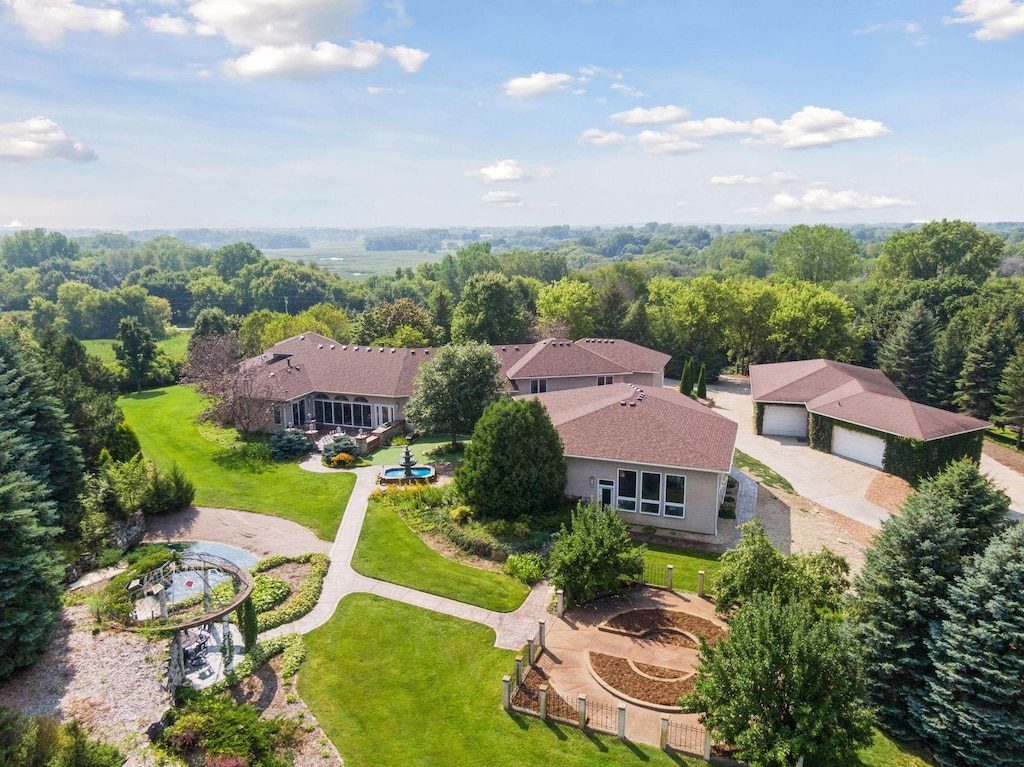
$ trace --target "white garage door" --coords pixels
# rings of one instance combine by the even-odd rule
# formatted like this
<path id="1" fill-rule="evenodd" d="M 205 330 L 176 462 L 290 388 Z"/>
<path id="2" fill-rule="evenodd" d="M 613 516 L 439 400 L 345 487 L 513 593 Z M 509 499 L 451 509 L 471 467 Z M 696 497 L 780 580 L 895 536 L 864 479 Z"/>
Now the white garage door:
<path id="1" fill-rule="evenodd" d="M 847 458 L 882 469 L 885 447 L 884 440 L 876 436 L 855 431 L 834 425 L 832 439 L 832 453 Z"/>
<path id="2" fill-rule="evenodd" d="M 808 438 L 808 412 L 803 406 L 766 405 L 762 426 L 762 434 L 767 435 L 790 436 L 802 438 Z"/>

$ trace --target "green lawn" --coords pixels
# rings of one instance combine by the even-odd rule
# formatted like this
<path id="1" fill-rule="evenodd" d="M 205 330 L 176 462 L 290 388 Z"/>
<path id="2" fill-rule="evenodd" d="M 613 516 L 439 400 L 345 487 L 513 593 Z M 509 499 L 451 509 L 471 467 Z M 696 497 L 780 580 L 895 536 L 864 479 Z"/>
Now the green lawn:
<path id="1" fill-rule="evenodd" d="M 486 765 L 490 767 L 645 765 L 697 765 L 701 762 L 668 756 L 651 747 L 625 744 L 612 737 L 588 736 L 569 726 L 546 724 L 535 718 L 508 714 L 501 709 L 501 678 L 512 670 L 515 652 L 493 648 L 495 635 L 491 628 L 364 594 L 346 596 L 329 622 L 305 636 L 309 652 L 299 678 L 298 689 L 349 767 L 448 767 L 452 765 Z"/>
<path id="2" fill-rule="evenodd" d="M 661 566 L 673 565 L 673 589 L 695 593 L 697 588 L 698 570 L 704 570 L 706 575 L 706 587 L 709 592 L 713 577 L 719 569 L 719 554 L 658 544 L 648 544 L 645 564 Z"/>
<path id="3" fill-rule="evenodd" d="M 734 453 L 733 463 L 737 468 L 744 469 L 753 474 L 756 479 L 766 486 L 785 490 L 791 493 L 795 492 L 790 482 L 760 461 L 737 449 Z"/>
<path id="4" fill-rule="evenodd" d="M 472 567 L 446 558 L 427 546 L 396 512 L 375 501 L 370 501 L 352 564 L 354 569 L 364 575 L 496 611 L 507 612 L 520 607 L 530 589 L 519 581 L 503 574 Z"/>
<path id="5" fill-rule="evenodd" d="M 173 358 L 185 359 L 189 337 L 189 332 L 177 332 L 164 339 L 157 342 L 158 349 Z M 88 353 L 99 358 L 105 363 L 117 363 L 113 348 L 114 339 L 93 339 L 81 341 Z"/>
<path id="6" fill-rule="evenodd" d="M 191 388 L 173 386 L 120 397 L 119 403 L 141 442 L 144 455 L 161 469 L 169 469 L 175 462 L 196 486 L 196 505 L 223 507 L 269 514 L 289 519 L 308 528 L 323 540 L 333 540 L 355 481 L 355 476 L 349 473 L 313 473 L 301 470 L 295 461 L 279 462 L 251 457 L 244 444 L 224 445 L 203 436 L 211 430 L 198 428 L 197 417 L 203 408 L 202 400 Z"/>
<path id="7" fill-rule="evenodd" d="M 493 648 L 494 633 L 488 627 L 366 594 L 346 596 L 329 622 L 304 637 L 309 651 L 297 684 L 300 692 L 349 767 L 447 767 L 451 765 L 486 765 L 490 767 L 658 767 L 662 765 L 703 765 L 702 761 L 662 753 L 653 747 L 621 742 L 613 737 L 584 734 L 570 726 L 544 723 L 533 717 L 508 714 L 501 709 L 501 677 L 512 670 L 515 652 Z M 850 767 L 928 767 L 931 763 L 880 734 Z"/>
<path id="8" fill-rule="evenodd" d="M 410 445 L 410 451 L 420 464 L 423 465 L 435 460 L 442 462 L 451 460 L 453 456 L 443 456 L 438 459 L 424 455 L 425 451 L 432 449 L 439 445 L 450 444 L 450 436 L 435 436 L 431 435 L 419 438 Z M 362 458 L 360 465 L 371 465 L 388 466 L 397 465 L 404 451 L 404 446 L 394 446 L 384 448 Z M 470 441 L 469 436 L 461 435 L 458 440 L 465 445 Z M 458 460 L 462 460 L 462 454 L 456 454 L 454 458 Z"/>

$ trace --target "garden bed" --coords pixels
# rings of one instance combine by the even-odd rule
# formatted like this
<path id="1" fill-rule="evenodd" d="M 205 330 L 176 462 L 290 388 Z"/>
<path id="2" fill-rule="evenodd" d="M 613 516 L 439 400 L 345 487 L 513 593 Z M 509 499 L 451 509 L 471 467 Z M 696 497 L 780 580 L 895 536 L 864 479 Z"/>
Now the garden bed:
<path id="1" fill-rule="evenodd" d="M 624 658 L 591 651 L 587 653 L 589 664 L 596 677 L 607 687 L 630 699 L 659 706 L 677 709 L 679 698 L 693 689 L 693 672 L 681 672 L 677 670 L 643 664 L 634 664 Z"/>
<path id="2" fill-rule="evenodd" d="M 724 628 L 709 620 L 686 612 L 656 608 L 651 609 L 631 610 L 612 617 L 599 626 L 599 630 L 652 639 L 662 643 L 693 647 L 692 639 L 685 643 L 681 640 L 666 641 L 665 637 L 669 634 L 685 635 L 690 634 L 702 637 L 712 646 L 727 633 Z"/>
<path id="3" fill-rule="evenodd" d="M 576 721 L 578 717 L 578 711 L 567 704 L 550 683 L 544 673 L 536 667 L 531 667 L 512 700 L 512 704 L 516 708 L 539 713 L 539 686 L 546 683 L 550 689 L 547 702 L 547 717 L 570 721 Z"/>

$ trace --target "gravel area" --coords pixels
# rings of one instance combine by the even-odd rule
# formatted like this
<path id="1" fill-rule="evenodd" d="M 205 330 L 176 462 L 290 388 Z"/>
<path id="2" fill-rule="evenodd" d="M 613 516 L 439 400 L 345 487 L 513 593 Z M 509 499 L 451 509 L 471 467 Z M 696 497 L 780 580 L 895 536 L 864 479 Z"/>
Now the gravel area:
<path id="1" fill-rule="evenodd" d="M 167 641 L 152 640 L 129 632 L 104 630 L 97 634 L 92 633 L 93 622 L 86 606 L 75 606 L 64 609 L 46 652 L 37 663 L 12 675 L 0 687 L 0 703 L 30 715 L 45 715 L 63 719 L 76 718 L 99 738 L 119 745 L 128 757 L 126 767 L 142 767 L 153 762 L 144 753 L 147 742 L 144 732 L 150 724 L 157 722 L 169 707 L 169 696 L 162 686 Z"/>
<path id="2" fill-rule="evenodd" d="M 914 491 L 912 487 L 905 479 L 884 473 L 876 477 L 870 484 L 865 492 L 865 499 L 893 513 L 898 512 L 901 508 L 909 495 Z"/>

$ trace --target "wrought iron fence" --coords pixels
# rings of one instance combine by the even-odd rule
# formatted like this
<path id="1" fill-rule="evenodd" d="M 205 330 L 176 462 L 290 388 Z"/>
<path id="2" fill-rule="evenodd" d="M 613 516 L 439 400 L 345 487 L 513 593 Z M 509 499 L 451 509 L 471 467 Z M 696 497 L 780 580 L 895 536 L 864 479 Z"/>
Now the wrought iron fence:
<path id="1" fill-rule="evenodd" d="M 693 725 L 681 722 L 670 722 L 668 726 L 667 741 L 669 747 L 675 750 L 703 756 L 706 733 L 705 728 L 699 725 Z"/>
<path id="2" fill-rule="evenodd" d="M 645 563 L 644 567 L 642 583 L 645 585 L 654 587 L 667 588 L 668 583 L 667 578 L 667 567 L 664 565 L 660 565 Z"/>
<path id="3" fill-rule="evenodd" d="M 618 730 L 618 711 L 617 707 L 609 704 L 588 701 L 586 710 L 587 716 L 586 724 L 588 729 L 616 734 Z"/>

